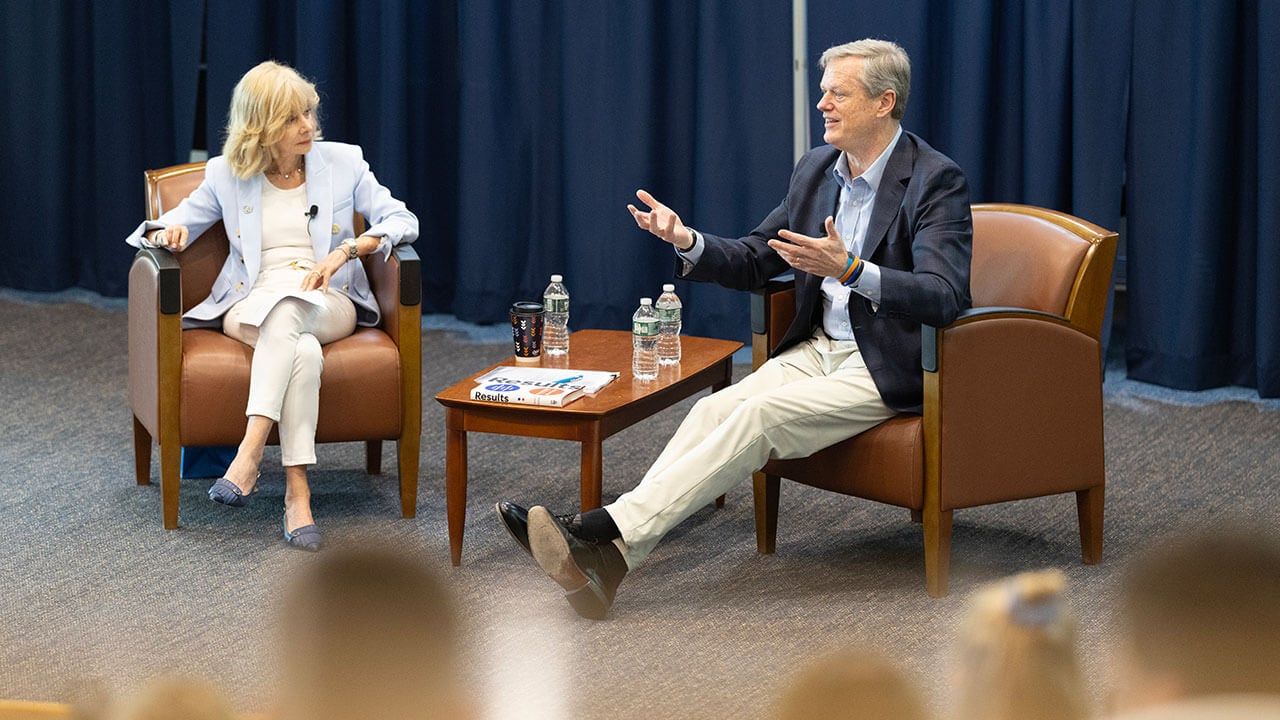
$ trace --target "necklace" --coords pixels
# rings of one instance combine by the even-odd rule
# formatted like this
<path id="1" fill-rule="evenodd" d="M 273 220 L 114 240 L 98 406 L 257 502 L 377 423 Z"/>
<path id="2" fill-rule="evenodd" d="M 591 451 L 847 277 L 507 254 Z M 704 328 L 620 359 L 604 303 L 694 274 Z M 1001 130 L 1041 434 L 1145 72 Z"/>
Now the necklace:
<path id="1" fill-rule="evenodd" d="M 305 174 L 305 156 L 302 156 L 297 167 L 287 173 L 283 173 L 278 170 L 268 172 L 267 174 L 276 175 L 282 177 L 285 181 L 290 180 L 293 174 Z"/>

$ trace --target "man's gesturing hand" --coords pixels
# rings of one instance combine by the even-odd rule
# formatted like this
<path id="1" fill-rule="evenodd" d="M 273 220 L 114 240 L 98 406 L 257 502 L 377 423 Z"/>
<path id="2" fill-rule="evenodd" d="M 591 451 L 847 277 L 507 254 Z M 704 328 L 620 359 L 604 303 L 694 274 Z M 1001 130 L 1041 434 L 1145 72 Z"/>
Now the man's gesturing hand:
<path id="1" fill-rule="evenodd" d="M 812 237 L 803 235 L 784 229 L 779 231 L 779 236 L 784 240 L 770 239 L 768 243 L 779 255 L 785 261 L 794 268 L 813 275 L 839 277 L 847 266 L 849 257 L 843 241 L 836 230 L 833 217 L 829 216 L 825 220 L 826 237 Z"/>
<path id="2" fill-rule="evenodd" d="M 683 251 L 690 249 L 694 242 L 692 231 L 685 227 L 676 213 L 658 201 L 645 190 L 641 189 L 636 193 L 639 200 L 649 208 L 647 212 L 639 210 L 634 204 L 627 206 L 638 226 Z"/>

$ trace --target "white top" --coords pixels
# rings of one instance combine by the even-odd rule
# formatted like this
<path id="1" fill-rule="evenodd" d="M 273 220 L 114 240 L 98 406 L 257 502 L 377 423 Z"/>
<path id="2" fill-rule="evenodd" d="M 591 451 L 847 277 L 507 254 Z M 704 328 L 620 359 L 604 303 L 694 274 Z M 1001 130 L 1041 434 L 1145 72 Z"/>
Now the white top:
<path id="1" fill-rule="evenodd" d="M 285 190 L 278 188 L 264 178 L 262 189 L 262 237 L 263 269 L 267 266 L 275 256 L 288 256 L 286 262 L 303 257 L 312 263 L 315 259 L 308 228 L 310 218 L 306 208 L 307 196 L 305 182 L 296 188 Z"/>
<path id="2" fill-rule="evenodd" d="M 305 182 L 297 188 L 285 190 L 276 187 L 264 178 L 262 184 L 261 210 L 262 214 L 262 259 L 258 275 L 248 296 L 241 300 L 240 323 L 258 326 L 274 306 L 286 297 L 300 298 L 316 305 L 323 305 L 322 293 L 318 290 L 304 292 L 300 288 L 304 278 L 316 262 L 308 227 L 311 219 L 307 210 L 307 192 Z M 330 290 L 338 290 L 332 284 Z"/>

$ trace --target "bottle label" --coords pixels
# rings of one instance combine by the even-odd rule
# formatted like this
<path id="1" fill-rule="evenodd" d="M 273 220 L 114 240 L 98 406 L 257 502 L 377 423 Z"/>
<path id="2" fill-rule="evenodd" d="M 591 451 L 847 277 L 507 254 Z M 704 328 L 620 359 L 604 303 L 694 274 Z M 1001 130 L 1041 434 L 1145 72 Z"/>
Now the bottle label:
<path id="1" fill-rule="evenodd" d="M 658 333 L 658 326 L 656 321 L 652 320 L 633 320 L 633 334 L 641 337 L 656 336 Z"/>
<path id="2" fill-rule="evenodd" d="M 544 304 L 546 312 L 553 313 L 569 313 L 569 298 L 565 297 L 544 297 Z"/>
<path id="3" fill-rule="evenodd" d="M 660 322 L 673 322 L 681 320 L 681 310 L 677 307 L 661 307 L 656 310 L 658 318 Z"/>

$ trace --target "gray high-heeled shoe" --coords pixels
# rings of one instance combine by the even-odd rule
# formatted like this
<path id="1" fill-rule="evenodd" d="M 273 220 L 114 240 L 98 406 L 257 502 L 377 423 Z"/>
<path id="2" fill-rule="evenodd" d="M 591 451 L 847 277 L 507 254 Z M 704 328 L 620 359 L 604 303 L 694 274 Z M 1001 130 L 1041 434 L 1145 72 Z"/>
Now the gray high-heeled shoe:
<path id="1" fill-rule="evenodd" d="M 287 516 L 282 522 L 284 538 L 290 546 L 310 552 L 317 552 L 321 548 L 323 541 L 322 536 L 317 526 L 313 523 L 298 528 L 291 533 L 287 528 Z"/>
<path id="2" fill-rule="evenodd" d="M 259 490 L 256 481 L 254 486 L 247 494 L 225 477 L 219 477 L 208 490 L 208 495 L 210 499 L 221 504 L 234 507 L 245 507 Z"/>

